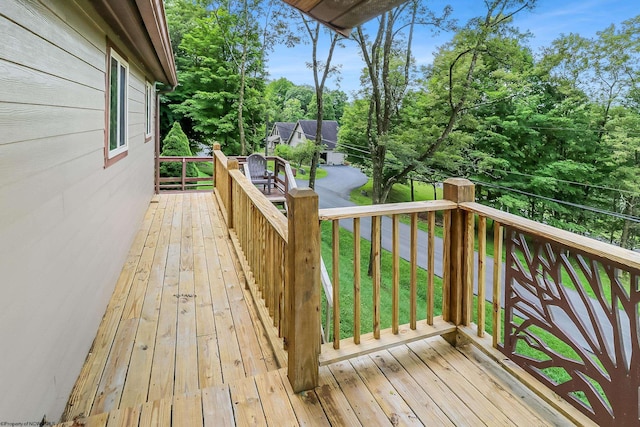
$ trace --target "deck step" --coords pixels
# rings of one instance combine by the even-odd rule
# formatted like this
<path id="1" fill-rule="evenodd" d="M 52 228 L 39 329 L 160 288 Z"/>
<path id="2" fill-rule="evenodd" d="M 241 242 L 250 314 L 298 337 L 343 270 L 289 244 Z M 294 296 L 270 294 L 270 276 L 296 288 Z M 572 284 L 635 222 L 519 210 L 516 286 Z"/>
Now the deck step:
<path id="1" fill-rule="evenodd" d="M 81 426 L 94 427 L 117 426 L 161 426 L 245 425 L 249 420 L 256 420 L 263 425 L 280 425 L 285 420 L 296 420 L 310 422 L 314 419 L 325 420 L 318 397 L 314 391 L 295 395 L 288 382 L 286 368 L 277 370 L 242 379 L 235 380 L 229 383 L 154 401 L 74 420 L 56 424 L 57 427 L 72 427 Z"/>

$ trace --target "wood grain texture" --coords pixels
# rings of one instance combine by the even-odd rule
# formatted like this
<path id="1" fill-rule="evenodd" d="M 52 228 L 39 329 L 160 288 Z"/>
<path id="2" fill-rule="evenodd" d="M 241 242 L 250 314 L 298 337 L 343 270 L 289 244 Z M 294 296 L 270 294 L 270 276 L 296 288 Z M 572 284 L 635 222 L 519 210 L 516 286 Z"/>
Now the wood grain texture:
<path id="1" fill-rule="evenodd" d="M 288 289 L 289 299 L 288 314 L 290 327 L 287 338 L 288 358 L 288 374 L 293 390 L 298 392 L 314 388 L 318 383 L 318 356 L 320 352 L 320 239 L 318 213 L 318 195 L 310 189 L 295 188 L 287 195 L 288 213 L 288 237 L 287 250 L 289 277 Z"/>
<path id="2" fill-rule="evenodd" d="M 569 247 L 574 248 L 607 260 L 625 265 L 636 269 L 640 269 L 640 254 L 623 248 L 553 227 L 548 225 L 533 221 L 511 214 L 475 203 L 463 203 L 459 206 L 465 210 L 479 214 L 492 219 L 498 222 L 504 226 L 511 226 L 530 234 L 537 235 Z"/>
<path id="3" fill-rule="evenodd" d="M 320 220 L 325 221 L 337 219 L 354 218 L 370 217 L 400 214 L 405 214 L 435 211 L 441 211 L 455 209 L 457 205 L 447 200 L 436 200 L 432 201 L 410 202 L 401 203 L 385 204 L 363 206 L 358 206 L 339 208 L 333 208 L 321 209 L 319 213 Z"/>

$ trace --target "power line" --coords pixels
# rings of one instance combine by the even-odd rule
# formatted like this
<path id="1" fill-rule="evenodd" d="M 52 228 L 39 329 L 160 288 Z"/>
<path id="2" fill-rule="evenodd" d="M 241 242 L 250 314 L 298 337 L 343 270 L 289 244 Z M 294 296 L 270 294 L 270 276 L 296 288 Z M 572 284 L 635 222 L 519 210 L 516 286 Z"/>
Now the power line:
<path id="1" fill-rule="evenodd" d="M 638 223 L 640 223 L 640 218 L 633 216 L 619 213 L 584 205 L 547 197 L 524 191 L 515 189 L 477 180 L 471 180 L 475 183 L 494 188 L 508 191 L 528 196 L 542 199 L 548 201 L 573 207 L 596 213 L 602 214 Z"/>
<path id="2" fill-rule="evenodd" d="M 565 183 L 587 187 L 605 190 L 617 192 L 624 193 L 632 195 L 640 195 L 640 193 L 635 192 L 627 190 L 619 189 L 608 187 L 590 184 L 581 183 L 573 181 L 565 180 L 552 177 L 543 176 L 530 174 L 514 171 L 510 171 L 501 169 L 493 168 L 492 170 L 501 172 L 535 178 L 542 178 L 556 180 L 554 181 Z"/>
<path id="3" fill-rule="evenodd" d="M 532 129 L 540 130 L 563 131 L 579 132 L 588 133 L 611 133 L 619 131 L 619 128 L 611 129 L 609 130 L 605 128 L 598 129 L 586 128 L 575 128 L 553 127 L 531 126 L 527 126 L 527 128 Z M 625 134 L 628 136 L 636 136 L 634 137 L 640 136 L 640 133 L 634 132 L 626 132 Z"/>

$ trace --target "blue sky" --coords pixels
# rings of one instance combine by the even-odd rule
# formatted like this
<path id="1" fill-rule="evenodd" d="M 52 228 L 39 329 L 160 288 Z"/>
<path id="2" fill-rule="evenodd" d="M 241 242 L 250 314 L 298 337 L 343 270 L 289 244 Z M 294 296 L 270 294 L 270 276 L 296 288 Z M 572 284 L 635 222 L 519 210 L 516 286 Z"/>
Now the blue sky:
<path id="1" fill-rule="evenodd" d="M 640 0 L 539 0 L 535 10 L 522 12 L 516 16 L 514 23 L 522 30 L 528 30 L 534 35 L 529 44 L 536 51 L 542 47 L 550 45 L 552 41 L 562 34 L 577 33 L 586 37 L 592 37 L 599 31 L 612 24 L 618 25 L 623 21 L 640 14 Z M 269 57 L 268 67 L 271 79 L 285 77 L 297 84 L 313 84 L 312 71 L 305 66 L 311 59 L 311 46 L 301 45 L 293 48 L 279 46 Z M 341 65 L 341 82 L 329 81 L 327 87 L 334 90 L 338 86 L 349 95 L 359 88 L 359 78 L 363 65 L 358 53 L 359 51 L 354 41 L 344 40 L 344 47 L 336 50 L 333 63 Z M 420 28 L 415 38 L 414 48 L 414 56 L 418 65 L 429 64 L 437 47 L 451 39 L 452 33 L 441 33 L 434 36 L 428 28 Z M 462 24 L 472 17 L 483 14 L 483 0 L 435 0 L 428 3 L 433 10 L 441 10 L 447 3 L 453 6 L 453 16 Z M 326 43 L 319 48 L 320 57 L 326 56 Z M 369 26 L 376 25 L 370 21 Z M 329 37 L 324 35 L 325 41 Z"/>

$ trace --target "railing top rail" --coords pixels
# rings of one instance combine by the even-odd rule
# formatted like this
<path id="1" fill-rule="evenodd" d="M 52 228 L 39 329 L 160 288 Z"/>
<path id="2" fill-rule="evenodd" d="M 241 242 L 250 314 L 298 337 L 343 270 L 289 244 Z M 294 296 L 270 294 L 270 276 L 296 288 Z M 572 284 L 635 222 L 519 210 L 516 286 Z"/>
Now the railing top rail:
<path id="1" fill-rule="evenodd" d="M 251 182 L 241 171 L 236 169 L 230 171 L 231 177 L 241 186 L 253 203 L 284 241 L 288 242 L 288 223 L 286 218 Z"/>
<path id="2" fill-rule="evenodd" d="M 274 160 L 283 163 L 288 163 L 288 161 L 281 157 L 271 155 L 273 156 L 263 156 L 269 161 Z M 247 161 L 246 160 L 248 156 L 230 156 L 230 158 L 236 159 L 239 163 L 243 163 Z"/>
<path id="3" fill-rule="evenodd" d="M 640 254 L 626 249 L 567 231 L 495 209 L 475 202 L 460 203 L 460 208 L 487 217 L 496 221 L 503 225 L 511 226 L 523 231 L 569 247 L 575 248 L 583 252 L 623 265 L 637 269 L 640 269 Z"/>
<path id="4" fill-rule="evenodd" d="M 288 183 L 289 190 L 290 189 L 297 188 L 297 183 L 293 174 L 292 168 L 291 167 L 289 163 L 285 163 L 285 173 Z"/>
<path id="5" fill-rule="evenodd" d="M 214 150 L 214 157 L 217 157 L 218 159 L 225 168 L 227 167 L 227 163 L 228 159 L 224 153 L 220 150 Z"/>
<path id="6" fill-rule="evenodd" d="M 332 220 L 373 216 L 414 213 L 432 211 L 451 210 L 456 209 L 458 205 L 453 202 L 445 200 L 435 200 L 433 201 L 425 201 L 385 204 L 322 209 L 318 212 L 320 220 Z"/>
<path id="7" fill-rule="evenodd" d="M 180 161 L 184 159 L 188 161 L 213 161 L 214 157 L 212 156 L 160 156 L 159 159 L 161 161 Z"/>

